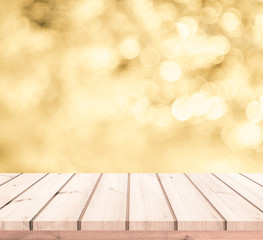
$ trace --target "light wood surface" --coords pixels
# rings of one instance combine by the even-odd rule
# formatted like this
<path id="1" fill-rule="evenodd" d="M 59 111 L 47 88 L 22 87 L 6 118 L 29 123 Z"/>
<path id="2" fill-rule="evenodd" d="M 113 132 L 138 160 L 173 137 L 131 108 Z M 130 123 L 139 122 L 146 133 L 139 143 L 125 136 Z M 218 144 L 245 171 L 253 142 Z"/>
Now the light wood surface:
<path id="1" fill-rule="evenodd" d="M 215 210 L 206 200 L 193 184 L 189 180 L 184 174 L 159 174 L 160 178 L 173 209 L 178 221 L 178 230 L 223 230 L 224 225 L 223 220 L 220 216 Z"/>
<path id="2" fill-rule="evenodd" d="M 263 213 L 258 209 L 226 185 L 211 174 L 187 174 L 188 176 L 211 203 L 221 214 L 227 221 L 227 230 L 263 230 Z"/>
<path id="3" fill-rule="evenodd" d="M 88 174 L 76 174 L 66 186 L 62 189 L 39 215 L 34 219 L 33 224 L 33 230 L 77 230 L 77 222 L 86 203 L 100 175 L 96 173 L 90 173 Z"/>
<path id="4" fill-rule="evenodd" d="M 34 184 L 39 180 L 47 174 L 39 174 L 33 173 L 31 174 L 23 174 L 4 184 L 0 186 L 0 208 L 16 197 L 28 188 Z"/>
<path id="5" fill-rule="evenodd" d="M 234 232 L 234 239 L 242 239 L 241 231 L 251 230 L 250 239 L 253 239 L 254 233 L 259 230 L 263 232 L 263 183 L 263 174 L 219 174 L 213 174 L 133 173 L 129 174 L 125 173 L 83 173 L 77 174 L 65 173 L 4 174 L 0 174 L 1 183 L 0 188 L 0 238 L 8 229 L 15 237 L 15 230 L 34 230 L 28 233 L 39 232 L 39 235 L 25 235 L 25 240 L 32 236 L 50 238 L 44 234 L 50 230 L 57 236 L 66 237 L 65 235 L 57 234 L 56 230 L 67 231 L 71 237 L 76 232 L 85 232 L 79 237 L 94 237 L 98 239 L 114 239 L 114 232 L 119 238 L 128 239 L 138 239 L 138 237 L 152 239 L 149 234 L 154 231 L 165 239 L 169 239 L 167 234 L 185 231 L 192 233 L 196 230 L 204 233 L 203 238 L 199 235 L 173 235 L 179 239 L 206 239 L 204 236 L 219 236 L 225 232 Z M 129 231 L 131 235 L 122 235 L 127 233 Z M 131 234 L 139 230 L 138 234 Z"/>
<path id="6" fill-rule="evenodd" d="M 263 187 L 259 185 L 245 177 L 237 173 L 232 173 L 234 174 L 213 174 L 216 176 L 237 192 L 239 194 L 249 201 L 257 207 L 262 211 L 263 211 Z"/>
<path id="7" fill-rule="evenodd" d="M 0 176 L 0 185 L 1 185 L 6 182 L 11 180 L 13 178 L 19 175 L 19 173 L 1 173 Z"/>
<path id="8" fill-rule="evenodd" d="M 124 240 L 263 240 L 263 231 L 0 231 L 0 240 L 16 240 L 20 239 L 25 240 L 88 240 L 117 240 L 115 239 Z"/>
<path id="9" fill-rule="evenodd" d="M 157 178 L 155 174 L 150 173 L 140 174 L 132 173 L 130 177 L 130 198 L 129 221 L 129 230 L 174 230 L 174 220 L 168 206 Z"/>
<path id="10" fill-rule="evenodd" d="M 5 230 L 29 230 L 30 228 L 29 222 L 42 208 L 57 192 L 66 182 L 73 174 L 57 174 L 51 173 L 46 176 L 42 179 L 3 208 L 0 211 L 0 229 Z M 42 174 L 39 175 L 42 176 Z"/>
<path id="11" fill-rule="evenodd" d="M 250 179 L 262 186 L 263 186 L 263 174 L 261 173 L 242 173 L 243 176 L 245 176 Z"/>
<path id="12" fill-rule="evenodd" d="M 125 230 L 126 210 L 127 184 L 128 174 L 111 174 L 105 173 L 102 177 L 95 192 L 89 205 L 81 221 L 81 230 Z"/>

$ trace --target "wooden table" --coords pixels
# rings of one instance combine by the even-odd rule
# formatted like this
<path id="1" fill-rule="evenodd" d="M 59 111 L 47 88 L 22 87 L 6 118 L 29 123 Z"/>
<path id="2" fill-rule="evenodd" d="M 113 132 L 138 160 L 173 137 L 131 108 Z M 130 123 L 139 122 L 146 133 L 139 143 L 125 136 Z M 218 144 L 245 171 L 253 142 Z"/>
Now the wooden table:
<path id="1" fill-rule="evenodd" d="M 14 173 L 1 173 L 0 178 L 0 239 L 137 239 L 192 239 L 263 239 L 263 174 L 236 173 L 228 174 L 213 174 L 131 173 L 80 173 L 76 174 L 66 173 L 26 173 L 22 174 Z"/>

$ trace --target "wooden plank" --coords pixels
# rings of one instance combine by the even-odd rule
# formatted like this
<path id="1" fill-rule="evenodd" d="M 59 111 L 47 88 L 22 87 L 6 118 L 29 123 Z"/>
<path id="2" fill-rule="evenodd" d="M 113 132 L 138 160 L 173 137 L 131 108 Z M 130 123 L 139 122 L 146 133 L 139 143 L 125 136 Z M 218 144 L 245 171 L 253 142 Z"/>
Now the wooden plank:
<path id="1" fill-rule="evenodd" d="M 263 240 L 263 231 L 0 231 L 0 239 L 3 240 L 26 239 L 27 240 L 59 240 L 70 240 L 74 239 L 83 240 L 111 240 L 115 239 L 126 240 L 188 240 L 251 240 Z"/>
<path id="2" fill-rule="evenodd" d="M 19 175 L 21 173 L 1 173 L 0 176 L 0 185 L 4 184 L 5 182 L 9 181 L 13 178 Z"/>
<path id="3" fill-rule="evenodd" d="M 47 174 L 43 173 L 32 173 L 30 174 L 23 174 L 4 184 L 0 186 L 0 208 L 2 207 L 20 194 L 36 182 Z"/>
<path id="4" fill-rule="evenodd" d="M 197 189 L 189 180 L 184 174 L 159 174 L 159 176 L 172 207 L 178 221 L 177 225 L 179 230 L 223 230 L 224 226 L 224 221 L 214 208 L 209 203 Z"/>
<path id="5" fill-rule="evenodd" d="M 213 174 L 216 176 L 232 188 L 249 201 L 263 211 L 263 187 L 254 182 L 247 178 L 237 173 L 225 174 L 221 173 L 223 174 Z"/>
<path id="6" fill-rule="evenodd" d="M 99 173 L 92 173 L 86 174 L 80 173 L 82 174 L 76 174 L 70 181 L 54 198 L 40 214 L 34 219 L 33 224 L 33 230 L 77 230 L 77 222 L 86 203 L 99 177 Z"/>
<path id="7" fill-rule="evenodd" d="M 30 221 L 42 208 L 56 193 L 67 181 L 73 174 L 53 174 L 49 174 L 38 182 L 7 205 L 0 210 L 0 230 L 30 230 Z"/>
<path id="8" fill-rule="evenodd" d="M 187 174 L 188 176 L 206 197 L 221 214 L 227 221 L 227 230 L 263 230 L 263 214 L 260 210 L 256 208 L 246 200 L 226 185 L 211 174 Z"/>
<path id="9" fill-rule="evenodd" d="M 151 173 L 139 174 L 141 173 L 132 173 L 130 177 L 130 200 L 129 223 L 129 230 L 173 230 L 175 225 L 175 221 L 170 210 L 163 193 L 161 187 L 155 174 Z"/>
<path id="10" fill-rule="evenodd" d="M 108 173 L 104 173 L 93 196 L 81 221 L 81 230 L 125 230 L 126 211 L 126 207 L 127 187 L 128 174 L 124 173 L 114 173 L 116 174 Z"/>
<path id="11" fill-rule="evenodd" d="M 256 182 L 262 186 L 263 186 L 263 173 L 243 173 L 241 174 Z"/>

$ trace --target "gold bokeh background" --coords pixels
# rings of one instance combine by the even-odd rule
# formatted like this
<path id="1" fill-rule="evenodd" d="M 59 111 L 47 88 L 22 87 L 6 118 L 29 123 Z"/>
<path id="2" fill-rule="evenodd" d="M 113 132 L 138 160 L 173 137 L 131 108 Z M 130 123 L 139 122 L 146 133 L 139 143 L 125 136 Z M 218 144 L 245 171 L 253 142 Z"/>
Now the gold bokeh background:
<path id="1" fill-rule="evenodd" d="M 221 172 L 258 172 L 263 170 L 263 44 L 263 0 L 257 0 L 94 0 L 1 0 L 0 7 L 0 172 Z"/>

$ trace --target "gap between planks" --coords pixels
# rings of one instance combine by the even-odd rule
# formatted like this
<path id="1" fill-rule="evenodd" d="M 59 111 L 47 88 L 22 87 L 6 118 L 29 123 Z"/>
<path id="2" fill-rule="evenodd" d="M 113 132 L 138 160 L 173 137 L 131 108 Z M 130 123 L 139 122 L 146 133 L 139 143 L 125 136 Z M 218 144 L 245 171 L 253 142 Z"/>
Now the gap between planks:
<path id="1" fill-rule="evenodd" d="M 219 211 L 205 195 L 197 186 L 188 176 L 185 172 L 184 174 L 191 183 L 200 193 L 204 198 L 211 206 L 218 214 L 221 218 L 223 221 L 224 225 L 223 230 L 226 231 L 227 229 L 227 221 Z"/>
<path id="2" fill-rule="evenodd" d="M 10 181 L 19 176 L 23 174 L 24 173 L 17 173 L 16 175 L 7 180 L 0 183 L 0 187 L 1 186 Z"/>
<path id="3" fill-rule="evenodd" d="M 245 177 L 251 181 L 257 184 L 262 187 L 263 187 L 263 184 L 258 182 L 254 179 L 253 179 L 249 176 L 245 175 L 247 174 L 239 173 L 241 175 Z"/>
<path id="4" fill-rule="evenodd" d="M 235 189 L 228 184 L 223 180 L 217 176 L 213 173 L 212 174 L 213 176 L 223 183 L 230 188 L 240 196 L 256 208 L 263 213 L 262 209 L 260 208 L 256 205 L 243 195 Z"/>
<path id="5" fill-rule="evenodd" d="M 93 196 L 96 190 L 96 189 L 98 186 L 103 174 L 101 173 L 91 193 L 85 205 L 79 218 L 77 222 L 77 230 L 81 230 L 81 221 L 88 207 L 89 203 L 90 203 Z"/>
<path id="6" fill-rule="evenodd" d="M 32 187 L 48 175 L 50 173 L 45 174 L 45 175 L 41 177 L 30 185 L 16 195 L 10 200 L 2 206 L 1 205 L 0 210 L 7 206 L 8 205 L 21 195 Z M 23 174 L 19 174 L 19 175 L 13 178 L 9 181 L 5 182 L 5 184 L 9 182 L 17 177 L 22 175 Z"/>
<path id="7" fill-rule="evenodd" d="M 50 199 L 39 211 L 29 222 L 29 228 L 32 232 L 33 228 L 33 222 L 37 217 L 48 205 L 54 198 L 66 185 L 75 175 L 77 173 L 74 173 L 62 186 Z"/>
<path id="8" fill-rule="evenodd" d="M 158 174 L 157 172 L 156 175 L 156 176 L 160 185 L 162 191 L 166 200 L 168 206 L 172 216 L 174 220 L 174 230 L 178 230 L 178 221 L 173 209 L 168 197 L 165 191 L 164 187 Z"/>
<path id="9" fill-rule="evenodd" d="M 129 220 L 130 204 L 130 173 L 128 173 L 127 184 L 127 190 L 126 205 L 126 213 L 125 226 L 125 230 L 128 231 L 129 229 Z"/>

